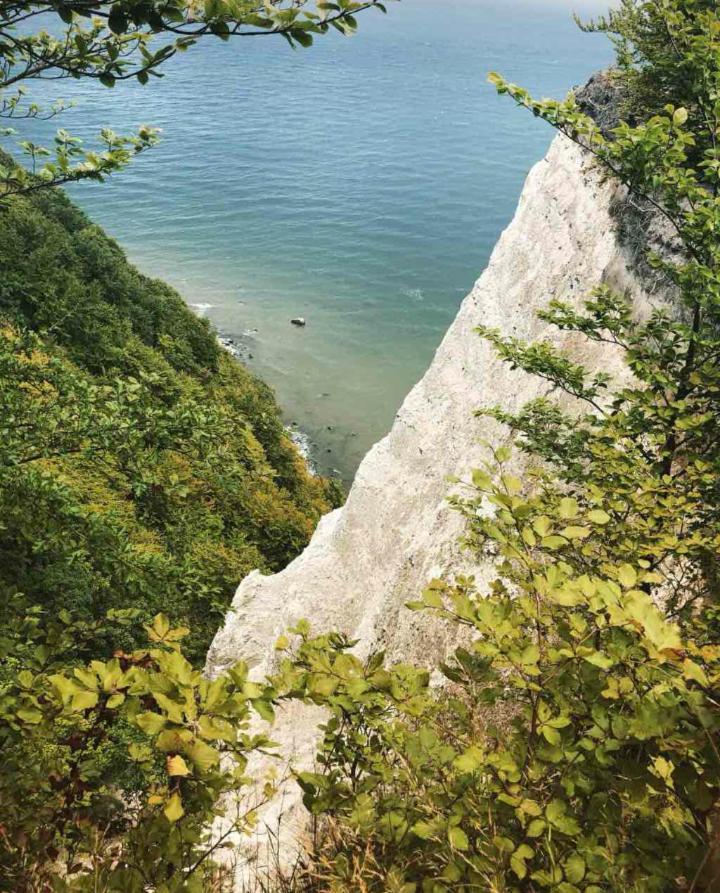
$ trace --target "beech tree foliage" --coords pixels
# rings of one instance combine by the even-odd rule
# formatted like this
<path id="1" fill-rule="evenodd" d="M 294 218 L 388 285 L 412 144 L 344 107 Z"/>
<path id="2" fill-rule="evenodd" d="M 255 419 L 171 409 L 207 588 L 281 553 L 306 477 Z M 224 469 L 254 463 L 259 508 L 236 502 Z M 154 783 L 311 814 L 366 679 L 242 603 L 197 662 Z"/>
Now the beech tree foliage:
<path id="1" fill-rule="evenodd" d="M 132 893 L 212 890 L 217 880 L 213 854 L 224 840 L 211 838 L 209 824 L 218 812 L 222 793 L 251 784 L 243 772 L 249 754 L 272 745 L 267 736 L 249 731 L 251 714 L 272 718 L 273 689 L 248 681 L 248 668 L 240 663 L 221 679 L 210 682 L 185 658 L 180 645 L 188 630 L 174 627 L 160 614 L 147 629 L 148 647 L 128 653 L 119 650 L 111 659 L 69 668 L 56 662 L 74 637 L 93 633 L 63 612 L 47 626 L 29 613 L 19 625 L 6 631 L 13 634 L 20 668 L 11 679 L 0 675 L 0 740 L 5 758 L 0 779 L 0 801 L 4 805 L 0 822 L 0 889 L 10 891 L 109 891 Z M 230 828 L 239 834 L 251 830 L 255 808 L 275 792 L 270 779 L 263 793 L 237 809 Z"/>
<path id="2" fill-rule="evenodd" d="M 57 116 L 69 107 L 62 100 L 45 109 L 29 100 L 28 87 L 33 81 L 68 78 L 96 80 L 107 88 L 130 78 L 144 84 L 163 75 L 162 68 L 171 58 L 207 36 L 224 40 L 280 34 L 293 47 L 310 47 L 315 37 L 334 29 L 348 36 L 357 29 L 357 15 L 373 7 L 385 12 L 385 4 L 377 0 L 336 0 L 198 0 L 22 0 L 0 4 L 0 116 L 21 127 L 22 119 Z M 81 140 L 61 128 L 50 148 L 22 139 L 18 145 L 27 160 L 26 166 L 0 164 L 0 197 L 84 179 L 101 180 L 125 166 L 133 156 L 157 144 L 158 130 L 144 125 L 133 135 L 118 135 L 108 128 L 101 129 L 96 150 L 86 150 Z M 10 126 L 0 129 L 0 137 L 16 137 L 17 128 Z"/>

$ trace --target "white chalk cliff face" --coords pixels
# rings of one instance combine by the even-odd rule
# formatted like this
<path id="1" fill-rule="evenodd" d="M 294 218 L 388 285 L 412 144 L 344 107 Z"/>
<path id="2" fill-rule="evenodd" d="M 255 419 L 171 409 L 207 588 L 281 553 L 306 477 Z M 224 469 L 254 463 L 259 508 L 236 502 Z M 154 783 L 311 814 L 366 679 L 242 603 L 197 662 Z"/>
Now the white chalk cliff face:
<path id="1" fill-rule="evenodd" d="M 547 390 L 547 384 L 503 364 L 474 330 L 481 323 L 525 339 L 549 338 L 589 365 L 623 375 L 621 359 L 606 347 L 590 344 L 577 335 L 557 333 L 535 316 L 553 297 L 580 301 L 601 281 L 628 291 L 640 313 L 651 299 L 634 274 L 635 260 L 621 244 L 614 207 L 624 199 L 622 187 L 602 181 L 587 154 L 564 137 L 556 137 L 545 159 L 529 173 L 515 217 L 497 244 L 487 268 L 462 305 L 425 376 L 408 395 L 389 434 L 368 453 L 360 467 L 345 506 L 323 518 L 306 550 L 282 572 L 266 578 L 255 571 L 241 583 L 223 629 L 217 635 L 208 654 L 208 671 L 214 675 L 243 658 L 258 676 L 272 670 L 275 640 L 300 618 L 307 618 L 315 631 L 342 630 L 358 640 L 360 653 L 386 648 L 389 658 L 432 664 L 450 648 L 446 630 L 404 607 L 433 577 L 472 572 L 481 584 L 493 569 L 474 565 L 458 544 L 463 525 L 460 516 L 447 505 L 451 477 L 464 477 L 488 456 L 483 440 L 498 444 L 507 439 L 507 431 L 493 421 L 473 415 L 478 408 L 498 403 L 511 412 Z M 285 755 L 301 763 L 313 761 L 317 712 L 299 705 L 279 717 L 271 733 Z M 296 798 L 291 791 L 281 808 L 288 809 Z M 265 817 L 272 825 L 277 819 L 277 808 Z"/>

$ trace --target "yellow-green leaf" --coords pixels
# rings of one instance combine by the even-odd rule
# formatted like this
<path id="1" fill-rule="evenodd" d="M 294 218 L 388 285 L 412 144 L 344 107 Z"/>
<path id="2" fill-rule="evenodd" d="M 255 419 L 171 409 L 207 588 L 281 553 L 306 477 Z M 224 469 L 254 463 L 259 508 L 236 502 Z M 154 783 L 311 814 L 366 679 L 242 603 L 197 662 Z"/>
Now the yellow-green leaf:
<path id="1" fill-rule="evenodd" d="M 611 516 L 603 510 L 597 509 L 589 512 L 587 518 L 593 523 L 599 525 L 605 525 L 611 520 Z"/>
<path id="2" fill-rule="evenodd" d="M 689 659 L 685 659 L 683 663 L 683 675 L 688 679 L 692 679 L 704 687 L 709 686 L 709 681 L 704 669 L 694 662 Z"/>
<path id="3" fill-rule="evenodd" d="M 176 755 L 167 757 L 166 768 L 168 775 L 173 776 L 187 776 L 190 774 L 190 770 L 182 756 L 178 754 Z"/>
<path id="4" fill-rule="evenodd" d="M 572 853 L 567 859 L 564 866 L 566 879 L 573 884 L 579 884 L 583 879 L 586 872 L 586 865 L 584 859 L 578 853 Z"/>
<path id="5" fill-rule="evenodd" d="M 71 709 L 74 711 L 83 711 L 87 709 L 91 709 L 97 705 L 98 699 L 98 692 L 78 690 L 72 697 L 70 704 Z"/>
<path id="6" fill-rule="evenodd" d="M 545 548 L 552 550 L 563 547 L 568 544 L 568 540 L 561 536 L 557 535 L 553 535 L 542 538 L 541 545 Z"/>
<path id="7" fill-rule="evenodd" d="M 147 629 L 148 634 L 151 641 L 162 641 L 170 630 L 170 623 L 166 615 L 162 614 L 158 614 L 154 619 L 153 624 L 149 627 Z"/>
<path id="8" fill-rule="evenodd" d="M 578 515 L 579 507 L 577 502 L 574 498 L 566 497 L 561 500 L 559 506 L 559 516 L 563 519 L 567 520 L 575 518 Z"/>
<path id="9" fill-rule="evenodd" d="M 136 725 L 144 732 L 149 735 L 156 735 L 166 726 L 166 718 L 154 712 L 145 712 L 138 715 L 135 719 Z"/>
<path id="10" fill-rule="evenodd" d="M 163 810 L 166 817 L 171 823 L 178 821 L 184 814 L 184 810 L 179 792 L 175 792 L 166 802 Z"/>
<path id="11" fill-rule="evenodd" d="M 581 526 L 568 526 L 561 531 L 561 535 L 569 539 L 583 539 L 588 537 L 591 532 L 590 528 Z"/>
<path id="12" fill-rule="evenodd" d="M 448 838 L 451 845 L 455 849 L 463 851 L 469 849 L 469 841 L 465 832 L 460 827 L 453 827 L 449 829 Z"/>
<path id="13" fill-rule="evenodd" d="M 618 577 L 619 581 L 624 588 L 629 589 L 636 585 L 637 579 L 637 574 L 634 568 L 628 564 L 623 564 L 618 571 Z"/>
<path id="14" fill-rule="evenodd" d="M 545 820 L 538 818 L 530 822 L 526 831 L 526 836 L 529 838 L 535 838 L 540 836 L 544 831 L 547 826 Z"/>

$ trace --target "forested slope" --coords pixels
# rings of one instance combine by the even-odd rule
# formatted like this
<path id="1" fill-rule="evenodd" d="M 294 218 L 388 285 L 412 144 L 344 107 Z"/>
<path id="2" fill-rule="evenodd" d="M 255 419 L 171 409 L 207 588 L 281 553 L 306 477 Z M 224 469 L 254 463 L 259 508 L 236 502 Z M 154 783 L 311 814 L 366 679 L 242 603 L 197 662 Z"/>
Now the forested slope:
<path id="1" fill-rule="evenodd" d="M 113 626 L 113 645 L 134 646 L 137 630 L 160 610 L 192 627 L 191 653 L 200 660 L 238 581 L 252 568 L 279 569 L 303 547 L 321 513 L 329 509 L 333 486 L 310 475 L 286 435 L 272 392 L 222 349 L 208 323 L 192 314 L 178 294 L 163 282 L 146 278 L 129 263 L 120 248 L 59 191 L 41 190 L 29 196 L 8 198 L 0 209 L 0 615 L 30 603 L 53 615 L 63 606 L 89 621 L 101 619 L 111 608 L 137 611 L 121 619 L 123 631 Z M 93 652 L 104 644 L 94 635 L 86 650 Z"/>

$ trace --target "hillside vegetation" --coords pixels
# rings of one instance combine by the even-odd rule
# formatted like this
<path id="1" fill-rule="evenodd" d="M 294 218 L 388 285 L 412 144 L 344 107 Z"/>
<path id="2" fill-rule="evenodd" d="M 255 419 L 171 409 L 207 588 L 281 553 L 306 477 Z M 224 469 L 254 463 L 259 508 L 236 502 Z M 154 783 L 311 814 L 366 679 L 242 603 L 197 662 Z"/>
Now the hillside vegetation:
<path id="1" fill-rule="evenodd" d="M 41 191 L 31 196 L 8 198 L 0 211 L 0 621 L 4 628 L 19 602 L 39 606 L 50 616 L 65 608 L 88 622 L 102 619 L 110 609 L 125 611 L 123 628 L 87 642 L 82 653 L 89 658 L 108 646 L 135 646 L 137 630 L 160 610 L 192 627 L 191 654 L 199 662 L 239 580 L 252 569 L 279 570 L 305 545 L 320 515 L 330 508 L 331 487 L 310 475 L 287 437 L 272 392 L 222 349 L 208 324 L 191 313 L 178 294 L 162 282 L 145 277 L 129 264 L 121 249 L 60 192 Z"/>

